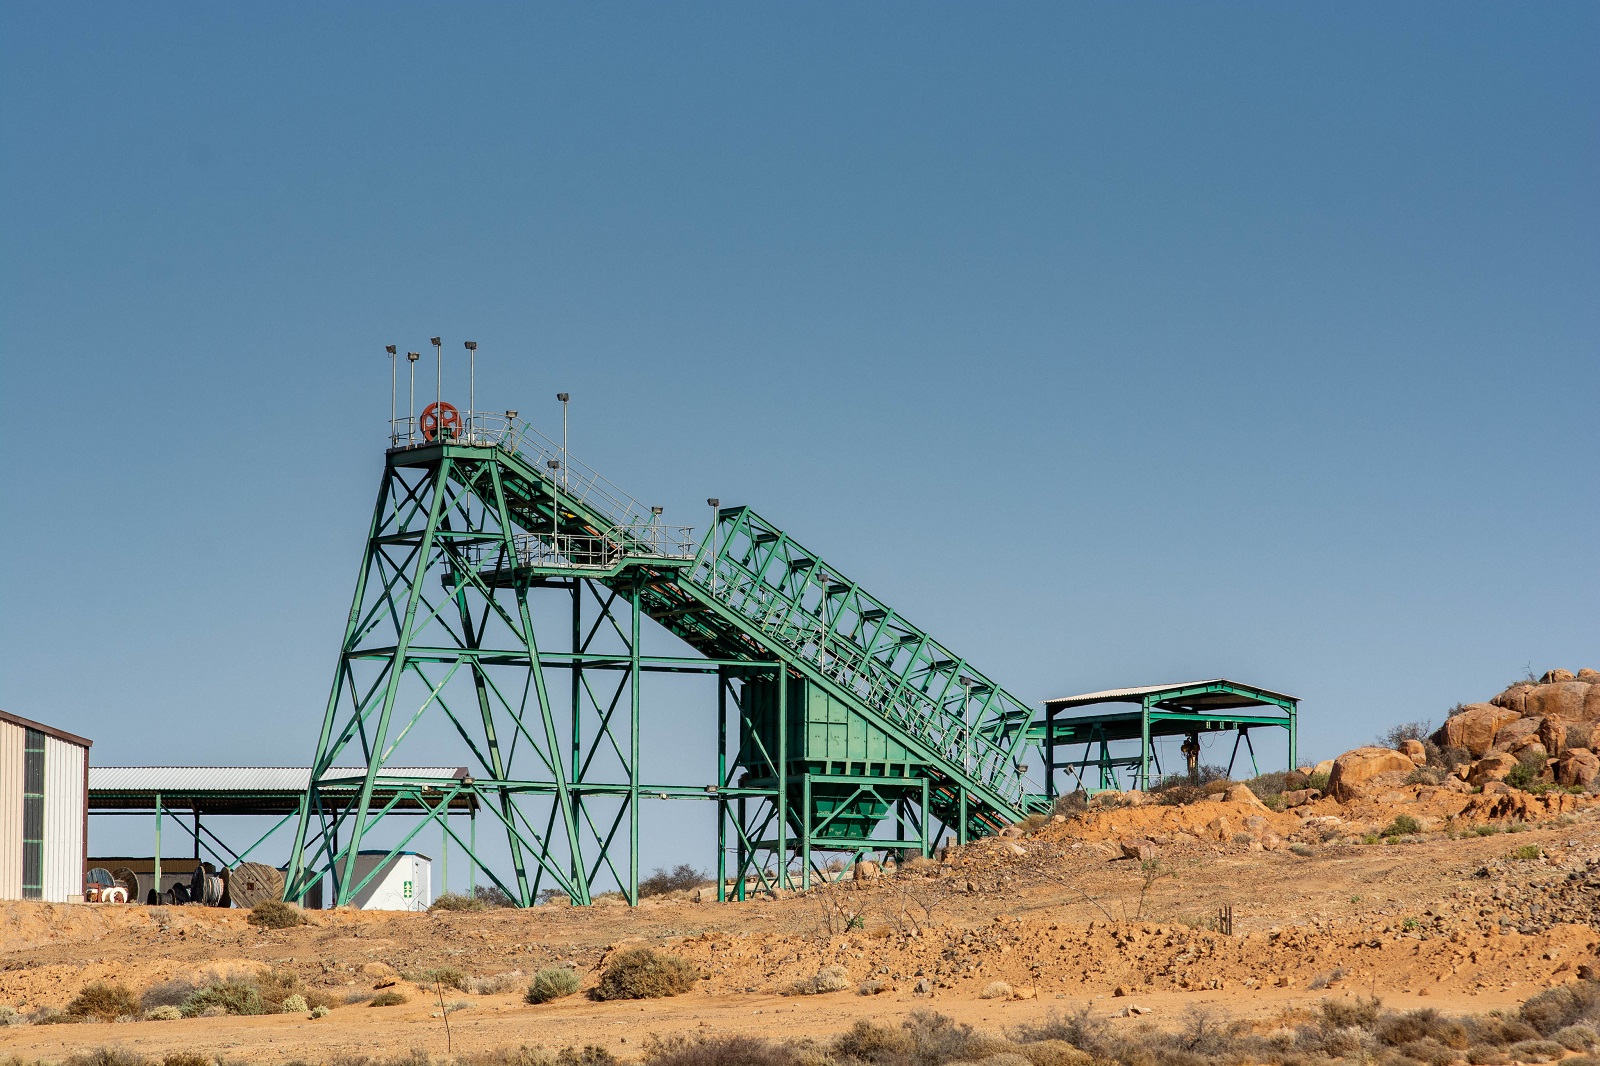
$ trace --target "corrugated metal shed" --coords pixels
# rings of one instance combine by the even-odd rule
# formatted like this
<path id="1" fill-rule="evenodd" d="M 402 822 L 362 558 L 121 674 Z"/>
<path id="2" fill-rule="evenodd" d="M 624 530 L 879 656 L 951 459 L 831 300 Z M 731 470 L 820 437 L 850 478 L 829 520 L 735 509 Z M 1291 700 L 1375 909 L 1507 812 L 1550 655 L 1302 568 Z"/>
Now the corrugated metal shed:
<path id="1" fill-rule="evenodd" d="M 22 895 L 22 850 L 23 822 L 22 785 L 24 777 L 24 755 L 25 729 L 13 722 L 0 720 L 0 899 L 20 899 Z"/>
<path id="2" fill-rule="evenodd" d="M 88 739 L 5 711 L 0 711 L 0 899 L 38 898 L 59 903 L 82 893 L 86 848 Z"/>
<path id="3" fill-rule="evenodd" d="M 45 738 L 45 822 L 43 900 L 65 901 L 68 896 L 83 893 L 86 855 L 85 836 L 87 814 L 85 784 L 88 749 L 48 734 Z"/>

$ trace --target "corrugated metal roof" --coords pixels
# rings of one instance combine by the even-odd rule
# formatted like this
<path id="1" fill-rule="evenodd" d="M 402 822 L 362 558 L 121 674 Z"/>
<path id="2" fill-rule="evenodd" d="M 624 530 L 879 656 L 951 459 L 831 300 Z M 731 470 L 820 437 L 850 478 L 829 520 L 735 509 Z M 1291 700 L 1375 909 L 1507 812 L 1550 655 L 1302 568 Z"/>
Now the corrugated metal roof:
<path id="1" fill-rule="evenodd" d="M 310 779 L 311 767 L 137 766 L 90 766 L 88 789 L 92 792 L 160 792 L 176 794 L 207 792 L 276 793 L 305 793 Z M 381 787 L 384 778 L 462 778 L 469 772 L 463 767 L 390 767 L 380 770 L 377 783 Z M 331 767 L 323 776 L 324 781 L 364 777 L 365 767 Z"/>
<path id="2" fill-rule="evenodd" d="M 65 731 L 0 709 L 0 719 L 28 729 L 33 729 L 68 743 L 85 748 L 92 746 L 92 741 L 88 739 Z"/>
<path id="3" fill-rule="evenodd" d="M 1138 702 L 1145 696 L 1161 693 L 1221 684 L 1229 685 L 1283 699 L 1298 702 L 1297 697 L 1221 678 L 1168 684 L 1134 687 L 1108 690 L 1046 700 L 1046 706 L 1073 706 L 1104 702 Z"/>

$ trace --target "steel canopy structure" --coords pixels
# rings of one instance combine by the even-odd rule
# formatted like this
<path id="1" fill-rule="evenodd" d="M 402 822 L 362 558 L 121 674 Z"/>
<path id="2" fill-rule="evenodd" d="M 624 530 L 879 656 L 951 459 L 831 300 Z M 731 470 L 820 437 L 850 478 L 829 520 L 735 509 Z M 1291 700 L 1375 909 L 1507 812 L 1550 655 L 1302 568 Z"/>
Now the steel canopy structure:
<path id="1" fill-rule="evenodd" d="M 741 896 L 747 883 L 770 889 L 810 884 L 816 851 L 851 853 L 897 845 L 927 853 L 941 834 L 982 835 L 1049 803 L 1029 788 L 1021 758 L 1034 712 L 970 664 L 748 507 L 715 507 L 715 524 L 698 543 L 513 417 L 457 412 L 441 400 L 419 421 L 396 419 L 289 860 L 286 899 L 300 899 L 324 874 L 333 876 L 335 905 L 359 892 L 355 859 L 374 823 L 394 809 L 374 801 L 385 794 L 420 807 L 518 904 L 531 905 L 545 886 L 588 904 L 597 883 L 608 878 L 638 902 L 639 803 L 648 798 L 705 800 L 716 803 L 719 896 L 730 872 Z M 641 768 L 642 680 L 661 672 L 701 674 L 714 681 L 718 746 L 702 785 L 649 785 Z M 507 840 L 510 869 L 499 872 L 448 826 L 447 809 L 473 796 Z M 454 745 L 471 772 L 455 777 L 403 770 L 394 763 L 431 722 Z M 688 655 L 647 656 L 640 646 L 646 621 L 684 643 Z M 327 772 L 340 761 L 362 764 L 354 787 L 330 788 Z M 404 849 L 420 825 L 390 851 Z"/>
<path id="2" fill-rule="evenodd" d="M 1258 774 L 1250 730 L 1265 727 L 1286 729 L 1288 741 L 1288 767 L 1296 766 L 1298 697 L 1220 678 L 1209 680 L 1108 690 L 1046 700 L 1044 714 L 1030 730 L 1030 737 L 1039 743 L 1045 755 L 1047 793 L 1055 796 L 1055 771 L 1062 768 L 1076 777 L 1080 785 L 1092 792 L 1118 787 L 1117 771 L 1132 769 L 1132 788 L 1149 788 L 1151 766 L 1162 772 L 1152 743 L 1155 738 L 1181 736 L 1192 739 L 1197 753 L 1199 733 L 1232 731 L 1236 734 L 1229 772 L 1242 742 Z M 1058 759 L 1058 748 L 1082 744 L 1081 759 Z M 1136 754 L 1114 755 L 1110 745 L 1138 741 Z M 1107 710 L 1085 713 L 1081 709 L 1110 704 L 1132 704 L 1136 710 Z M 1099 773 L 1091 786 L 1085 776 L 1092 765 Z"/>
<path id="3" fill-rule="evenodd" d="M 208 860 L 220 867 L 232 868 L 247 860 L 292 819 L 298 818 L 312 777 L 312 767 L 164 766 L 90 766 L 88 778 L 88 812 L 96 816 L 154 816 L 154 874 L 159 885 L 163 863 L 162 840 L 164 824 L 168 819 L 192 842 L 194 861 Z M 376 809 L 395 813 L 434 816 L 437 806 L 414 794 L 404 783 L 414 779 L 465 779 L 469 773 L 465 767 L 385 767 L 376 782 L 370 801 Z M 207 818 L 225 817 L 275 817 L 273 826 L 244 844 L 231 843 L 205 822 Z M 324 795 L 354 797 L 364 782 L 366 767 L 330 767 L 322 773 L 320 790 Z M 477 797 L 468 792 L 453 795 L 442 814 L 465 814 L 469 820 L 468 840 L 476 840 Z"/>

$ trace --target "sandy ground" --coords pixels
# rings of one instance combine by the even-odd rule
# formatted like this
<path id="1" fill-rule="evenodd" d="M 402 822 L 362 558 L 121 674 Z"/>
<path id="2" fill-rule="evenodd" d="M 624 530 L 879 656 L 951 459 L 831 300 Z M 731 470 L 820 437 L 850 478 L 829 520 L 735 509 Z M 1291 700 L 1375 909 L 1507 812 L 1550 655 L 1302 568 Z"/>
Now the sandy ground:
<path id="1" fill-rule="evenodd" d="M 826 886 L 806 895 L 722 905 L 673 899 L 641 906 L 445 914 L 313 913 L 314 926 L 268 932 L 249 925 L 241 911 L 0 903 L 0 1002 L 22 1011 L 63 1006 L 88 981 L 119 980 L 137 991 L 167 979 L 275 966 L 289 969 L 342 1004 L 323 1020 L 294 1015 L 0 1028 L 0 1055 L 58 1057 L 75 1050 L 118 1044 L 148 1054 L 201 1048 L 253 1063 L 446 1049 L 437 999 L 404 978 L 442 965 L 479 978 L 511 973 L 518 985 L 543 964 L 572 963 L 591 985 L 608 952 L 644 943 L 696 960 L 706 976 L 695 992 L 667 1001 L 596 1003 L 579 996 L 540 1006 L 524 1005 L 518 993 L 445 996 L 470 1005 L 449 1015 L 454 1050 L 598 1044 L 631 1058 L 648 1034 L 699 1031 L 826 1037 L 864 1016 L 882 1020 L 929 1008 L 981 1027 L 999 1029 L 1086 1001 L 1111 1014 L 1133 1003 L 1174 1021 L 1196 1004 L 1268 1020 L 1330 996 L 1377 993 L 1388 1003 L 1473 1012 L 1511 1005 L 1598 962 L 1597 891 L 1583 888 L 1558 907 L 1528 885 L 1585 886 L 1591 863 L 1600 869 L 1600 823 L 1581 809 L 1529 832 L 1387 845 L 1320 844 L 1309 857 L 1179 834 L 1160 845 L 1161 875 L 1152 880 L 1111 844 L 1119 829 L 1104 820 L 1052 827 L 1022 841 L 983 841 L 940 863 L 869 882 Z M 823 965 L 841 965 L 856 982 L 875 979 L 888 989 L 880 994 L 781 995 Z M 343 1002 L 392 981 L 411 1001 L 378 1009 Z M 980 993 L 995 980 L 1010 983 L 1024 999 L 981 999 Z M 1234 908 L 1232 936 L 1205 928 L 1224 904 Z M 1540 857 L 1513 859 L 1513 849 L 1533 844 Z M 1129 811 L 1122 829 L 1150 829 Z"/>

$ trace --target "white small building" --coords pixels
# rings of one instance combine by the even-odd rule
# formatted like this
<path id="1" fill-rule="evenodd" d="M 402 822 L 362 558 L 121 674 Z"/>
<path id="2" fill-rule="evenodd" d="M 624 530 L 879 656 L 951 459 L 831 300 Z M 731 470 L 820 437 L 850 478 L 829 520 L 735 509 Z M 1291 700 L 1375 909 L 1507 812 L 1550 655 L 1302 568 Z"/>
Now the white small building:
<path id="1" fill-rule="evenodd" d="M 353 905 L 362 910 L 401 910 L 416 911 L 427 910 L 431 903 L 431 859 L 416 852 L 404 851 L 393 855 L 352 899 Z M 356 858 L 355 881 L 357 885 L 390 854 L 387 850 L 360 851 Z"/>
<path id="2" fill-rule="evenodd" d="M 87 853 L 87 777 L 90 740 L 0 710 L 0 899 L 31 899 L 60 902 L 83 895 Z"/>

